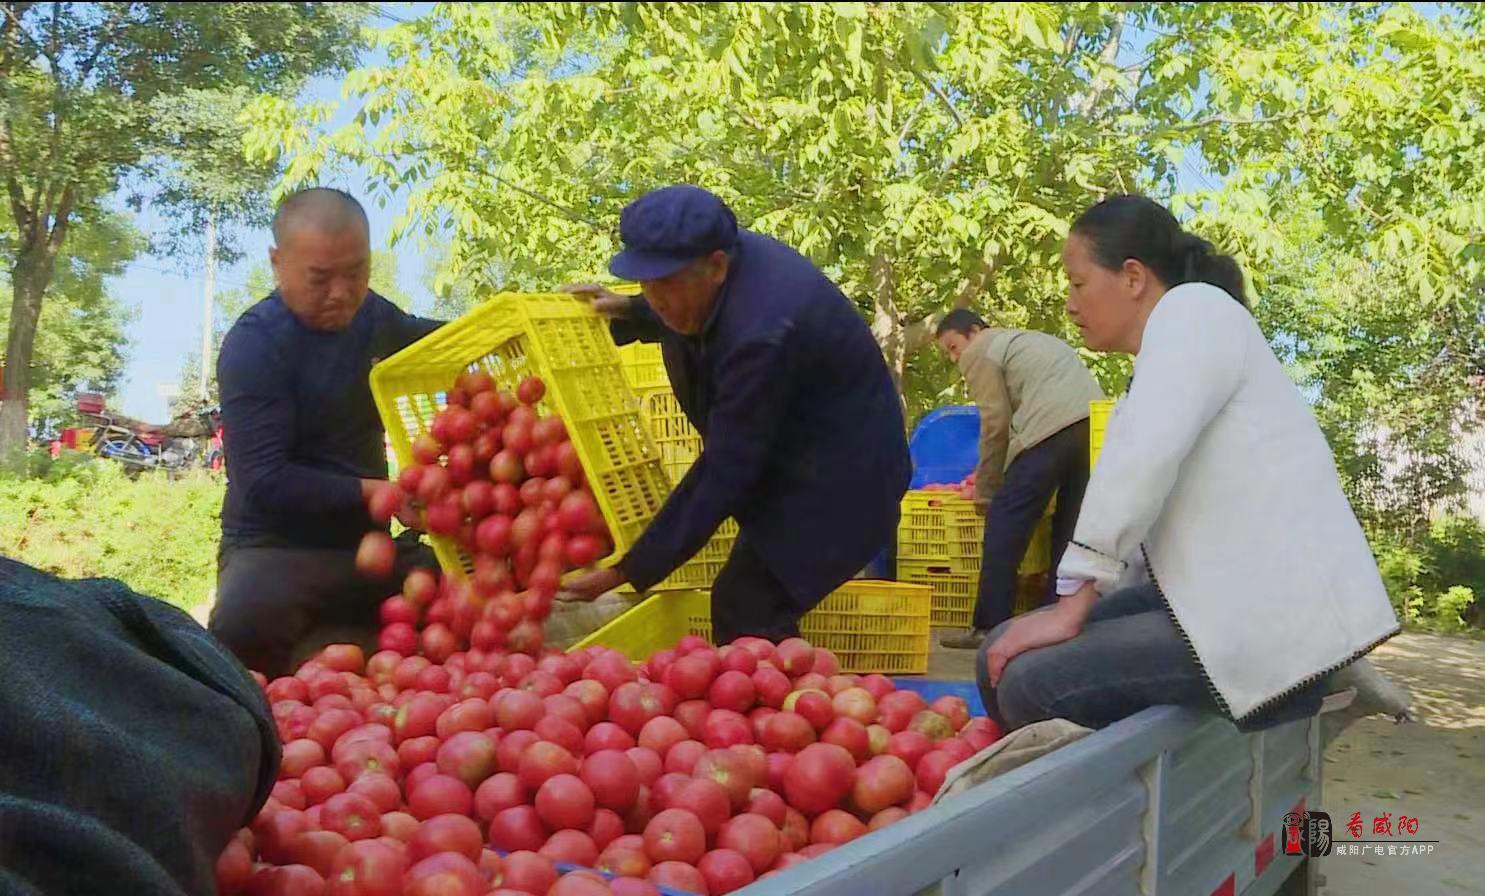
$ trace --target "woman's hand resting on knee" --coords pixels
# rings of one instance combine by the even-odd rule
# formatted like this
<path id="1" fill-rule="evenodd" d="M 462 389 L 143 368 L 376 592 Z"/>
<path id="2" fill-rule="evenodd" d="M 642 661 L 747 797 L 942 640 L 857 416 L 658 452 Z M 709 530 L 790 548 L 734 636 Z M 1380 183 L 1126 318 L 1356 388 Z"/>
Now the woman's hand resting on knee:
<path id="1" fill-rule="evenodd" d="M 1063 642 L 1079 635 L 1088 612 L 1097 596 L 1090 582 L 1075 594 L 1060 598 L 1055 606 L 1014 619 L 989 647 L 986 654 L 987 672 L 992 686 L 997 686 L 1008 662 L 1023 652 Z"/>

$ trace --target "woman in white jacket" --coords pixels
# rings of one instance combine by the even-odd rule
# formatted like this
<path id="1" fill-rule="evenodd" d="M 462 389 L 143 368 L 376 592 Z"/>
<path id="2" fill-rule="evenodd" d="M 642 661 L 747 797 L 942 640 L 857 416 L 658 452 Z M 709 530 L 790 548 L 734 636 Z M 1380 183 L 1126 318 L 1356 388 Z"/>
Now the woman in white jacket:
<path id="1" fill-rule="evenodd" d="M 1340 486 L 1330 451 L 1305 400 L 1284 372 L 1243 302 L 1243 275 L 1237 264 L 1182 228 L 1168 210 L 1143 196 L 1116 196 L 1093 206 L 1075 222 L 1062 254 L 1070 285 L 1067 307 L 1090 348 L 1135 354 L 1134 376 L 1109 425 L 1072 540 L 1058 568 L 1058 604 L 1014 620 L 993 631 L 980 655 L 979 676 L 987 707 L 1007 728 L 1057 716 L 1097 728 L 1159 703 L 1213 708 L 1249 731 L 1317 712 L 1330 675 L 1400 630 L 1365 538 Z"/>

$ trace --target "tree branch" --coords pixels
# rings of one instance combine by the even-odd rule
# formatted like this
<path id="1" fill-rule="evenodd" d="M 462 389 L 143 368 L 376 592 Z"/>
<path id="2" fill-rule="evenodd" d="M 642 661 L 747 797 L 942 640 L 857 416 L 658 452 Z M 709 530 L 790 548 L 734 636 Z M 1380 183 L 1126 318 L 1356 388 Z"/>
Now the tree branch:
<path id="1" fill-rule="evenodd" d="M 58 253 L 65 238 L 69 225 L 70 214 L 75 200 L 75 190 L 70 184 L 64 190 L 53 215 L 53 223 L 47 237 L 47 248 L 49 253 L 53 258 Z"/>
<path id="2" fill-rule="evenodd" d="M 18 232 L 23 236 L 30 227 L 31 212 L 28 208 L 24 190 L 16 174 L 16 165 L 11 145 L 9 119 L 0 119 L 0 168 L 5 169 L 5 178 L 13 215 Z"/>
<path id="3" fill-rule="evenodd" d="M 950 99 L 931 79 L 918 70 L 916 66 L 909 65 L 908 69 L 932 94 L 940 100 L 953 118 L 957 126 L 962 128 L 965 124 L 963 118 Z"/>
<path id="4" fill-rule="evenodd" d="M 913 322 L 906 327 L 904 337 L 906 352 L 908 357 L 933 340 L 936 328 L 948 312 L 936 311 Z M 991 263 L 982 262 L 975 272 L 968 276 L 953 300 L 953 310 L 969 307 L 977 295 L 983 292 L 989 281 L 993 268 Z"/>
<path id="5" fill-rule="evenodd" d="M 4 4 L 3 9 L 7 17 L 13 22 L 15 31 L 22 37 L 39 53 L 50 61 L 55 68 L 56 61 L 48 52 L 45 47 L 24 28 L 16 10 L 18 6 L 23 13 L 25 6 L 18 4 Z"/>
<path id="6" fill-rule="evenodd" d="M 1093 74 L 1087 94 L 1073 102 L 1073 111 L 1079 115 L 1085 115 L 1091 111 L 1103 97 L 1114 85 L 1113 79 L 1101 77 L 1102 73 L 1113 67 L 1122 46 L 1122 37 L 1125 24 L 1125 15 L 1122 8 L 1114 22 L 1108 39 L 1099 52 L 1099 70 Z"/>

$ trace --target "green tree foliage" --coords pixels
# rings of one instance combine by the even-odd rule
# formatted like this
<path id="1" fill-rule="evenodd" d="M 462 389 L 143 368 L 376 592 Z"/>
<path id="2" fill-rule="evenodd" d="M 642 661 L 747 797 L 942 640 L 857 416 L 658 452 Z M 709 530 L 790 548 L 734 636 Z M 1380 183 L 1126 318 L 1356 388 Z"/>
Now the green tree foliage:
<path id="1" fill-rule="evenodd" d="M 117 385 L 125 364 L 126 330 L 134 315 L 134 309 L 126 307 L 108 290 L 107 278 L 118 275 L 145 248 L 145 241 L 124 214 L 102 212 L 75 228 L 56 265 L 56 270 L 42 314 L 33 358 L 32 421 L 39 433 L 50 434 L 75 420 L 75 393 L 83 388 L 108 393 Z M 0 282 L 0 329 L 8 326 L 12 296 L 8 282 Z M 8 258 L 9 245 L 0 245 L 0 256 Z"/>
<path id="2" fill-rule="evenodd" d="M 270 92 L 316 72 L 335 69 L 349 62 L 362 7 L 351 4 L 271 3 L 65 3 L 3 2 L 0 6 L 0 176 L 5 185 L 7 229 L 15 241 L 10 271 L 13 292 L 5 353 L 4 399 L 0 406 L 0 454 L 11 454 L 25 441 L 34 371 L 33 359 L 43 304 L 72 225 L 98 215 L 101 201 L 130 177 L 148 178 L 171 158 L 177 175 L 199 170 L 190 154 L 211 101 L 198 92 Z"/>
<path id="3" fill-rule="evenodd" d="M 361 164 L 378 194 L 405 189 L 412 198 L 398 231 L 450 240 L 439 284 L 502 272 L 516 285 L 533 288 L 598 273 L 615 247 L 617 210 L 644 189 L 681 180 L 707 185 L 733 204 L 744 223 L 804 250 L 859 302 L 901 382 L 911 414 L 960 395 L 952 369 L 924 347 L 941 310 L 967 304 L 1006 325 L 1034 327 L 1077 340 L 1065 317 L 1058 251 L 1072 218 L 1106 193 L 1138 190 L 1157 196 L 1246 267 L 1257 317 L 1317 408 L 1354 499 L 1370 518 L 1415 538 L 1429 508 L 1459 489 L 1457 434 L 1480 424 L 1463 399 L 1485 369 L 1485 314 L 1480 293 L 1485 227 L 1485 7 L 1471 4 L 1099 3 L 443 4 L 414 22 L 381 33 L 388 64 L 354 71 L 346 83 L 355 123 L 327 131 L 330 109 L 262 99 L 250 111 L 249 154 L 284 161 L 289 184 L 312 180 L 329 165 Z M 1089 358 L 1107 387 L 1120 388 L 1129 367 L 1121 359 Z"/>

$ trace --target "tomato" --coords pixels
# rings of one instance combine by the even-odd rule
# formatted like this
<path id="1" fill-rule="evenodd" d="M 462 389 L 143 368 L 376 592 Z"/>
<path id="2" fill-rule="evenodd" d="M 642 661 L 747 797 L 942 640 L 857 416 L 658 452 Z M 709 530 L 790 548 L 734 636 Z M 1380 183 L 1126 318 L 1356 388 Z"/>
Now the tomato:
<path id="1" fill-rule="evenodd" d="M 753 706 L 756 699 L 756 687 L 750 675 L 741 671 L 729 670 L 721 673 L 712 683 L 708 692 L 708 700 L 716 708 L 730 710 L 737 713 L 747 713 Z M 738 655 L 752 656 L 744 651 L 737 651 Z"/>
<path id="2" fill-rule="evenodd" d="M 381 809 L 366 796 L 349 793 L 341 793 L 326 799 L 321 815 L 321 823 L 324 829 L 343 835 L 349 841 L 369 839 L 381 836 Z"/>
<path id="3" fill-rule="evenodd" d="M 543 717 L 544 709 L 542 698 L 528 691 L 512 689 L 496 694 L 494 706 L 496 722 L 506 731 L 529 730 Z"/>
<path id="4" fill-rule="evenodd" d="M 335 767 L 345 781 L 355 782 L 364 775 L 377 774 L 396 778 L 401 772 L 401 764 L 398 753 L 391 745 L 380 740 L 372 740 L 369 735 L 365 738 L 342 745 L 344 738 L 336 745 Z"/>
<path id="5" fill-rule="evenodd" d="M 710 747 L 715 749 L 737 745 L 745 745 L 754 743 L 752 724 L 744 716 L 731 710 L 723 709 L 715 709 L 708 715 L 704 728 L 704 742 Z"/>
<path id="6" fill-rule="evenodd" d="M 933 749 L 933 744 L 927 736 L 918 731 L 904 730 L 894 734 L 888 739 L 887 753 L 901 759 L 912 769 L 916 769 L 920 760 Z"/>
<path id="7" fill-rule="evenodd" d="M 615 848 L 611 846 L 601 854 L 595 867 L 601 872 L 621 877 L 629 877 L 644 878 L 653 865 L 643 851 L 625 847 Z"/>
<path id="8" fill-rule="evenodd" d="M 516 390 L 516 396 L 521 403 L 529 406 L 537 403 L 545 396 L 546 386 L 541 378 L 534 376 L 529 376 L 522 379 Z"/>
<path id="9" fill-rule="evenodd" d="M 942 786 L 948 771 L 959 762 L 951 755 L 935 750 L 922 757 L 916 767 L 916 780 L 918 788 L 931 796 L 936 794 Z"/>
<path id="10" fill-rule="evenodd" d="M 505 857 L 505 871 L 502 885 L 528 894 L 545 894 L 558 881 L 558 874 L 553 860 L 532 850 L 521 849 L 513 851 Z"/>
<path id="11" fill-rule="evenodd" d="M 405 812 L 396 811 L 382 814 L 381 822 L 384 838 L 389 837 L 404 843 L 409 842 L 415 833 L 419 823 L 413 816 Z"/>
<path id="12" fill-rule="evenodd" d="M 488 890 L 488 886 L 475 863 L 464 855 L 450 852 L 444 852 L 423 859 L 412 866 L 405 875 L 405 893 L 409 896 L 482 896 Z"/>
<path id="13" fill-rule="evenodd" d="M 394 722 L 394 735 L 399 744 L 404 740 L 435 735 L 438 718 L 444 710 L 446 705 L 445 699 L 435 694 L 418 693 L 399 709 Z M 420 675 L 424 669 L 419 669 L 413 676 Z"/>
<path id="14" fill-rule="evenodd" d="M 613 722 L 601 721 L 590 727 L 584 737 L 584 749 L 586 753 L 591 754 L 607 750 L 626 751 L 636 746 L 635 738 Z M 596 682 L 589 682 L 596 685 Z"/>
<path id="15" fill-rule="evenodd" d="M 938 713 L 931 710 L 923 710 L 914 715 L 909 724 L 909 729 L 921 732 L 935 742 L 947 739 L 953 736 L 955 732 L 948 719 Z"/>
<path id="16" fill-rule="evenodd" d="M 762 787 L 755 787 L 750 794 L 749 801 L 745 809 L 747 813 L 763 816 L 769 820 L 777 827 L 781 828 L 785 822 L 787 805 L 779 794 L 769 789 Z"/>
<path id="17" fill-rule="evenodd" d="M 826 843 L 836 845 L 848 842 L 866 833 L 866 825 L 849 813 L 837 809 L 833 809 L 819 815 L 811 825 L 811 843 Z"/>
<path id="18" fill-rule="evenodd" d="M 334 769 L 323 765 L 307 770 L 299 780 L 307 803 L 312 806 L 324 802 L 329 798 L 344 791 L 346 787 L 345 779 Z"/>
<path id="19" fill-rule="evenodd" d="M 747 885 L 755 879 L 755 871 L 748 859 L 734 849 L 720 848 L 704 854 L 696 868 L 705 880 L 709 892 L 715 896 L 730 893 Z"/>
<path id="20" fill-rule="evenodd" d="M 867 826 L 868 832 L 872 832 L 907 817 L 909 813 L 905 808 L 894 806 L 884 809 L 872 816 Z"/>
<path id="21" fill-rule="evenodd" d="M 813 670 L 815 662 L 815 650 L 809 643 L 800 638 L 790 638 L 781 642 L 775 650 L 775 660 L 781 671 L 792 678 L 805 675 Z"/>
<path id="22" fill-rule="evenodd" d="M 667 809 L 656 815 L 645 828 L 644 835 L 647 855 L 657 863 L 671 861 L 690 863 L 698 861 L 705 852 L 706 834 L 701 820 L 694 813 L 680 809 Z"/>
<path id="23" fill-rule="evenodd" d="M 564 773 L 551 776 L 541 784 L 535 795 L 534 805 L 540 818 L 550 829 L 559 830 L 565 829 L 582 830 L 592 823 L 596 807 L 594 794 L 586 784 L 576 775 Z"/>
<path id="24" fill-rule="evenodd" d="M 318 741 L 307 738 L 300 738 L 287 743 L 283 746 L 279 774 L 281 778 L 298 778 L 311 768 L 324 765 L 326 760 L 326 750 Z"/>
<path id="25" fill-rule="evenodd" d="M 706 745 L 693 740 L 685 740 L 672 746 L 666 753 L 664 769 L 668 773 L 680 773 L 688 775 L 692 774 L 696 763 L 708 749 Z"/>
<path id="26" fill-rule="evenodd" d="M 495 741 L 480 731 L 466 730 L 455 733 L 438 748 L 436 762 L 441 774 L 457 779 L 469 788 L 475 788 L 497 770 L 497 750 Z M 485 706 L 483 701 L 469 701 Z"/>
<path id="27" fill-rule="evenodd" d="M 820 742 L 840 746 L 847 750 L 856 762 L 863 762 L 871 757 L 870 738 L 866 728 L 860 723 L 850 718 L 839 717 L 833 720 L 820 735 Z"/>
<path id="28" fill-rule="evenodd" d="M 694 778 L 681 785 L 667 801 L 668 808 L 684 810 L 698 819 L 708 837 L 715 835 L 727 820 L 732 809 L 727 794 L 719 784 L 709 778 Z"/>
<path id="29" fill-rule="evenodd" d="M 796 753 L 816 740 L 816 733 L 812 724 L 802 716 L 792 711 L 779 711 L 765 722 L 763 734 L 759 741 L 769 750 Z"/>
<path id="30" fill-rule="evenodd" d="M 475 793 L 475 812 L 477 817 L 486 822 L 505 809 L 526 804 L 528 791 L 515 774 L 502 772 L 492 776 L 481 783 Z"/>
<path id="31" fill-rule="evenodd" d="M 437 815 L 450 814 L 470 815 L 473 809 L 473 793 L 461 780 L 437 773 L 421 783 L 409 793 L 408 804 L 410 813 L 422 822 Z"/>
<path id="32" fill-rule="evenodd" d="M 234 896 L 243 890 L 252 876 L 253 866 L 251 851 L 240 841 L 236 839 L 229 842 L 217 859 L 215 866 L 215 876 L 218 892 L 223 896 Z"/>
<path id="33" fill-rule="evenodd" d="M 592 838 L 586 833 L 580 830 L 565 829 L 554 832 L 538 852 L 558 862 L 586 866 L 591 866 L 597 863 L 598 849 Z"/>
<path id="34" fill-rule="evenodd" d="M 476 696 L 464 699 L 445 710 L 438 718 L 435 727 L 435 732 L 438 737 L 446 741 L 462 732 L 479 732 L 495 725 L 495 714 L 487 700 Z"/>
<path id="35" fill-rule="evenodd" d="M 638 745 L 654 751 L 657 755 L 665 756 L 674 745 L 693 737 L 684 724 L 671 716 L 662 715 L 651 719 L 645 723 L 638 736 Z M 690 705 L 682 703 L 682 707 Z M 682 712 L 679 707 L 677 713 Z"/>
<path id="36" fill-rule="evenodd" d="M 743 813 L 726 822 L 721 828 L 716 841 L 719 848 L 734 850 L 747 859 L 754 873 L 760 874 L 769 869 L 784 850 L 784 838 L 779 828 L 771 819 L 759 814 Z"/>
<path id="37" fill-rule="evenodd" d="M 755 777 L 748 765 L 748 761 L 740 753 L 723 749 L 715 749 L 707 752 L 699 758 L 692 772 L 696 778 L 713 781 L 726 795 L 732 810 L 741 809 L 746 803 L 754 787 L 765 782 Z"/>
<path id="38" fill-rule="evenodd" d="M 535 809 L 527 804 L 502 810 L 493 817 L 489 825 L 489 842 L 493 848 L 505 851 L 528 850 L 534 852 L 540 849 L 546 842 L 547 832 Z"/>
<path id="39" fill-rule="evenodd" d="M 832 700 L 832 707 L 836 716 L 851 719 L 864 726 L 873 724 L 877 720 L 878 710 L 876 699 L 865 689 L 857 687 L 850 687 L 835 694 Z"/>
<path id="40" fill-rule="evenodd" d="M 572 754 L 578 754 L 582 752 L 584 740 L 583 734 L 579 727 L 566 719 L 553 715 L 547 715 L 536 724 L 535 733 L 544 741 L 555 744 Z"/>
<path id="41" fill-rule="evenodd" d="M 527 748 L 520 757 L 518 775 L 521 781 L 530 791 L 536 792 L 547 779 L 559 774 L 576 775 L 580 770 L 577 761 L 571 752 L 556 744 L 545 741 L 537 741 Z"/>
<path id="42" fill-rule="evenodd" d="M 933 701 L 929 708 L 945 718 L 955 732 L 962 730 L 970 719 L 968 705 L 963 698 L 951 695 L 945 695 Z"/>
<path id="43" fill-rule="evenodd" d="M 299 834 L 288 845 L 288 856 L 294 863 L 312 868 L 323 877 L 329 876 L 332 870 L 335 858 L 349 843 L 346 837 L 334 831 L 324 830 L 312 831 Z"/>
<path id="44" fill-rule="evenodd" d="M 832 744 L 816 743 L 807 747 L 798 754 L 784 775 L 785 795 L 790 804 L 806 813 L 817 814 L 836 807 L 851 788 L 855 770 L 855 764 L 850 754 L 843 748 Z"/>
<path id="45" fill-rule="evenodd" d="M 478 861 L 485 841 L 479 826 L 472 820 L 461 815 L 447 814 L 433 817 L 421 823 L 408 843 L 409 858 L 415 862 L 436 854 L 447 852 L 457 853 Z"/>
<path id="46" fill-rule="evenodd" d="M 652 868 L 649 877 L 650 883 L 692 894 L 707 894 L 709 890 L 705 879 L 693 864 L 675 861 L 665 861 L 657 864 Z"/>

